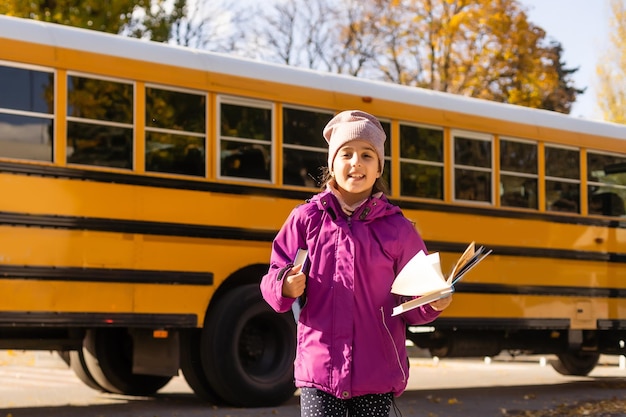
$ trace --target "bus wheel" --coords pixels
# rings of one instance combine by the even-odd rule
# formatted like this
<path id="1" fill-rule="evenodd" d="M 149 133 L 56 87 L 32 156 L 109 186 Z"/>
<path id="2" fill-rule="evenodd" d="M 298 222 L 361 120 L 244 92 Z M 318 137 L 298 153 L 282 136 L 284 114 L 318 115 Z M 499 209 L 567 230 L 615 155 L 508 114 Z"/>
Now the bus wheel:
<path id="1" fill-rule="evenodd" d="M 570 352 L 557 354 L 557 360 L 551 362 L 551 366 L 560 374 L 565 375 L 586 376 L 594 369 L 598 362 L 600 354 L 596 353 Z"/>
<path id="2" fill-rule="evenodd" d="M 85 362 L 85 358 L 82 349 L 75 351 L 69 351 L 69 363 L 70 367 L 79 380 L 89 387 L 95 390 L 100 391 L 104 391 L 102 387 L 97 383 L 89 371 Z"/>
<path id="3" fill-rule="evenodd" d="M 291 398 L 295 391 L 293 372 L 293 365 L 296 346 L 295 322 L 291 313 L 278 314 L 272 310 L 262 298 L 257 284 L 241 286 L 232 290 L 219 299 L 214 307 L 211 307 L 204 324 L 201 340 L 202 363 L 206 376 L 217 393 L 224 401 L 232 405 L 242 407 L 263 407 L 279 405 Z"/>
<path id="4" fill-rule="evenodd" d="M 83 353 L 86 366 L 94 381 L 107 392 L 129 395 L 152 395 L 169 382 L 172 377 L 137 374 L 132 374 L 132 338 L 124 328 L 110 328 L 108 329 L 93 329 L 87 331 L 83 344 Z"/>
<path id="5" fill-rule="evenodd" d="M 180 333 L 181 352 L 180 365 L 183 376 L 196 395 L 203 400 L 211 403 L 215 405 L 221 405 L 223 402 L 215 392 L 205 374 L 202 366 L 201 343 L 201 329 L 190 329 Z"/>

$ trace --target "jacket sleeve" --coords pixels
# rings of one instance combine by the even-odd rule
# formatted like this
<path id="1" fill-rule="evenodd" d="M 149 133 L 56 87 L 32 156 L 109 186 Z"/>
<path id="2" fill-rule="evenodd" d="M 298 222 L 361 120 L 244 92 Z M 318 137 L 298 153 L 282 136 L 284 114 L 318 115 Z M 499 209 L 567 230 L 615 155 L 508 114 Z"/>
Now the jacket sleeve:
<path id="1" fill-rule="evenodd" d="M 396 275 L 397 275 L 407 262 L 421 250 L 428 254 L 426 246 L 418 232 L 412 224 L 407 220 L 408 225 L 407 229 L 401 232 L 400 236 L 404 236 L 401 240 L 399 260 Z M 433 309 L 430 305 L 426 304 L 402 314 L 401 316 L 406 323 L 410 325 L 417 325 L 429 323 L 433 321 L 440 315 L 439 311 Z M 398 297 L 398 303 L 410 300 L 412 297 Z"/>
<path id="2" fill-rule="evenodd" d="M 306 230 L 304 221 L 302 221 L 300 211 L 296 208 L 291 213 L 283 225 L 273 241 L 270 262 L 269 270 L 262 278 L 260 286 L 263 297 L 268 304 L 276 311 L 280 313 L 289 311 L 295 299 L 283 296 L 282 291 L 283 279 L 293 266 L 292 262 L 299 248 L 306 248 Z"/>

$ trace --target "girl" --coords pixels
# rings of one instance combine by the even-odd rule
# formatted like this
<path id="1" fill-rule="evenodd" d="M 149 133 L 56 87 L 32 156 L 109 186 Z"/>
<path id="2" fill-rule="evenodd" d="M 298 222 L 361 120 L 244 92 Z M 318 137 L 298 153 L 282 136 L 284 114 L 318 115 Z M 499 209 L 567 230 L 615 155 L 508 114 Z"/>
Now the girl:
<path id="1" fill-rule="evenodd" d="M 384 164 L 384 130 L 376 117 L 361 111 L 352 110 L 339 113 L 324 128 L 323 135 L 329 145 L 328 168 L 324 190 L 293 210 L 274 240 L 269 271 L 262 279 L 261 290 L 264 298 L 276 312 L 287 312 L 297 298 L 306 295 L 306 302 L 299 317 L 297 353 L 294 366 L 296 387 L 301 388 L 301 413 L 302 417 L 341 416 L 388 416 L 394 398 L 406 389 L 409 365 L 405 344 L 406 324 L 424 324 L 432 321 L 451 303 L 451 296 L 394 317 L 391 310 L 402 300 L 390 293 L 393 280 L 405 264 L 420 250 L 427 251 L 424 243 L 412 224 L 385 196 L 381 176 Z M 308 250 L 307 268 L 292 261 L 300 248 Z"/>

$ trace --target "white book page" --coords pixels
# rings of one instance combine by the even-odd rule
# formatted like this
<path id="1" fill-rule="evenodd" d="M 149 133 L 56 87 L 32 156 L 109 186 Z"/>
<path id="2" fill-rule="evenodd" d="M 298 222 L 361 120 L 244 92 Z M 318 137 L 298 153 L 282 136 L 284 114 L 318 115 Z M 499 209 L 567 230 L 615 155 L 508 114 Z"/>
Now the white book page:
<path id="1" fill-rule="evenodd" d="M 419 251 L 405 266 L 400 272 L 392 285 L 391 292 L 398 295 L 409 296 L 417 296 L 439 291 L 451 287 L 446 281 L 441 271 L 439 252 L 426 255 L 423 251 Z"/>

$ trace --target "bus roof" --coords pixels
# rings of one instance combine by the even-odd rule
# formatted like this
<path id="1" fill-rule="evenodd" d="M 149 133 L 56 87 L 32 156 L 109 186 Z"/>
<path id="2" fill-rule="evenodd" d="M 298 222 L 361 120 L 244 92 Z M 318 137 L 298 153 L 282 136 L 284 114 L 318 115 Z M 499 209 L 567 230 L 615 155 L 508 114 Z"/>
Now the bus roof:
<path id="1" fill-rule="evenodd" d="M 90 30 L 26 19 L 0 15 L 0 38 L 10 39 L 62 48 L 101 54 L 118 57 L 183 67 L 197 70 L 238 76 L 271 82 L 302 86 L 313 86 L 321 90 L 363 96 L 404 103 L 446 111 L 515 122 L 523 124 L 626 140 L 626 125 L 574 117 L 555 112 L 502 103 L 380 81 L 369 80 L 357 77 L 258 61 L 231 55 L 211 52 L 174 45 L 143 40 Z"/>

